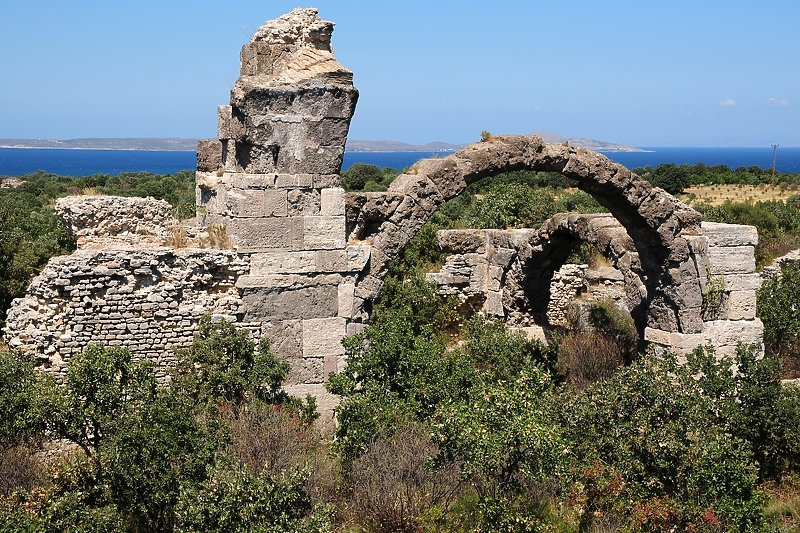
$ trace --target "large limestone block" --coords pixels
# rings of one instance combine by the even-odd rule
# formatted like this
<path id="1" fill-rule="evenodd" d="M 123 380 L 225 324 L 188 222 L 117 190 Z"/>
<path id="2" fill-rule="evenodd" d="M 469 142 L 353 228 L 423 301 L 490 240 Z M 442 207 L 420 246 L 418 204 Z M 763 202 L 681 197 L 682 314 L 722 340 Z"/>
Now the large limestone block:
<path id="1" fill-rule="evenodd" d="M 213 139 L 206 139 L 198 141 L 197 156 L 197 170 L 201 172 L 215 172 L 223 167 L 223 145 L 219 140 Z"/>
<path id="2" fill-rule="evenodd" d="M 697 347 L 705 344 L 706 340 L 706 336 L 702 333 L 685 333 L 666 331 L 650 327 L 646 327 L 644 333 L 644 340 L 662 347 L 679 355 L 684 355 Z"/>
<path id="3" fill-rule="evenodd" d="M 318 271 L 315 252 L 311 251 L 299 251 L 297 252 L 272 252 L 256 253 L 251 256 L 251 275 L 258 276 L 273 274 L 312 273 Z"/>
<path id="4" fill-rule="evenodd" d="M 486 234 L 483 230 L 439 230 L 436 235 L 438 245 L 444 252 L 462 254 L 472 252 L 485 253 L 487 239 Z"/>
<path id="5" fill-rule="evenodd" d="M 218 138 L 222 140 L 233 139 L 234 135 L 232 127 L 232 108 L 228 105 L 218 106 Z"/>
<path id="6" fill-rule="evenodd" d="M 339 307 L 338 316 L 345 318 L 353 318 L 355 302 L 355 283 L 341 283 L 338 288 L 338 303 Z"/>
<path id="7" fill-rule="evenodd" d="M 292 361 L 302 357 L 302 319 L 295 319 L 293 320 L 269 320 L 261 323 L 261 337 L 269 339 L 271 351 L 278 357 L 285 360 Z"/>
<path id="8" fill-rule="evenodd" d="M 709 321 L 704 323 L 704 333 L 706 337 L 715 348 L 725 347 L 731 347 L 735 348 L 740 342 L 746 344 L 757 344 L 761 345 L 763 342 L 763 325 L 760 319 L 757 318 L 753 320 L 723 320 Z"/>
<path id="9" fill-rule="evenodd" d="M 761 275 L 757 273 L 750 273 L 748 274 L 732 274 L 723 276 L 724 282 L 724 290 L 729 291 L 749 291 L 754 293 L 761 287 Z"/>
<path id="10" fill-rule="evenodd" d="M 265 190 L 258 190 L 244 191 L 235 189 L 228 192 L 226 196 L 226 211 L 230 216 L 237 217 L 264 217 Z M 284 214 L 285 212 L 285 204 L 284 206 Z"/>
<path id="11" fill-rule="evenodd" d="M 708 251 L 709 267 L 712 274 L 717 275 L 721 274 L 725 275 L 730 274 L 747 274 L 755 272 L 755 259 L 753 246 L 732 246 L 730 247 L 710 247 Z"/>
<path id="12" fill-rule="evenodd" d="M 725 312 L 729 320 L 750 320 L 755 319 L 756 313 L 756 307 L 757 295 L 755 291 L 732 291 L 726 295 L 724 300 Z"/>
<path id="13" fill-rule="evenodd" d="M 296 240 L 302 242 L 302 227 L 295 217 L 275 217 L 273 218 L 230 219 L 226 227 L 235 248 L 240 252 L 250 252 L 267 251 L 271 249 L 292 249 Z"/>
<path id="14" fill-rule="evenodd" d="M 502 301 L 502 292 L 498 291 L 488 291 L 486 297 L 483 307 L 483 311 L 488 315 L 500 317 L 504 317 L 504 309 Z"/>
<path id="15" fill-rule="evenodd" d="M 345 239 L 345 216 L 308 216 L 303 218 L 303 244 L 305 248 L 311 250 L 334 249 L 344 249 L 346 244 Z"/>
<path id="16" fill-rule="evenodd" d="M 245 321 L 280 320 L 317 318 L 336 316 L 339 310 L 337 285 L 310 286 L 296 289 L 285 289 L 265 287 L 256 287 L 243 289 L 242 294 L 243 306 L 245 310 Z"/>
<path id="17" fill-rule="evenodd" d="M 710 247 L 717 247 L 754 246 L 758 244 L 758 238 L 757 229 L 753 226 L 722 223 L 708 222 L 703 221 L 701 225 L 702 232 L 708 237 L 708 242 Z"/>
<path id="18" fill-rule="evenodd" d="M 323 216 L 345 216 L 345 191 L 341 188 L 327 188 L 321 190 L 321 210 L 320 214 Z"/>
<path id="19" fill-rule="evenodd" d="M 345 352 L 343 347 L 341 341 L 346 335 L 346 330 L 347 320 L 343 317 L 332 316 L 313 319 L 308 319 L 303 321 L 303 358 L 317 357 L 322 358 L 326 356 L 342 356 Z"/>

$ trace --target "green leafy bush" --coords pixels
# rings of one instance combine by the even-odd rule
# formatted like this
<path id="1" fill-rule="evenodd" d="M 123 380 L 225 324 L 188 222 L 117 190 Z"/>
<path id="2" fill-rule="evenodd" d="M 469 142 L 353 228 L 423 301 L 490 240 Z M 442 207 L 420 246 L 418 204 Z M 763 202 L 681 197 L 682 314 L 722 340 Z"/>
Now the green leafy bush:
<path id="1" fill-rule="evenodd" d="M 786 266 L 781 273 L 765 281 L 758 292 L 757 303 L 757 315 L 762 321 L 764 325 L 764 340 L 767 351 L 780 357 L 788 372 L 800 372 L 800 305 L 800 263 L 793 263 Z"/>
<path id="2" fill-rule="evenodd" d="M 330 531 L 330 509 L 323 507 L 314 508 L 309 497 L 303 490 L 308 474 L 299 469 L 276 475 L 264 473 L 254 475 L 246 469 L 220 469 L 212 471 L 206 483 L 182 492 L 176 507 L 176 533 L 276 533 L 281 532 L 314 533 L 325 533 Z"/>
<path id="3" fill-rule="evenodd" d="M 718 359 L 711 349 L 699 348 L 690 354 L 686 364 L 680 366 L 673 356 L 658 358 L 650 355 L 626 368 L 616 377 L 588 387 L 565 402 L 561 422 L 565 440 L 571 443 L 568 503 L 581 507 L 586 525 L 596 517 L 607 515 L 624 516 L 626 521 L 646 530 L 676 527 L 682 530 L 704 528 L 716 524 L 723 530 L 755 530 L 763 525 L 761 506 L 764 501 L 757 488 L 757 479 L 776 475 L 785 464 L 780 464 L 795 448 L 793 432 L 786 429 L 785 423 L 797 415 L 785 403 L 772 360 L 758 360 L 753 350 L 742 347 L 737 352 L 736 365 L 724 358 Z"/>
<path id="4" fill-rule="evenodd" d="M 193 344 L 182 356 L 174 374 L 177 386 L 188 392 L 199 402 L 226 402 L 239 405 L 250 396 L 266 401 L 274 402 L 287 399 L 281 390 L 282 382 L 290 370 L 290 363 L 277 359 L 269 350 L 269 341 L 263 338 L 257 350 L 254 342 L 249 339 L 245 331 L 238 330 L 235 326 L 224 320 L 214 322 L 208 314 L 200 319 Z"/>
<path id="5" fill-rule="evenodd" d="M 359 191 L 372 192 L 385 191 L 391 183 L 401 172 L 388 167 L 382 169 L 378 166 L 359 162 L 354 164 L 350 168 L 340 173 L 342 186 L 348 191 Z"/>
<path id="6" fill-rule="evenodd" d="M 116 531 L 161 532 L 193 530 L 198 513 L 207 513 L 222 530 L 275 531 L 290 525 L 304 531 L 326 531 L 329 527 L 328 512 L 311 513 L 310 497 L 304 490 L 307 474 L 289 474 L 295 460 L 289 460 L 287 472 L 270 473 L 261 465 L 255 475 L 242 464 L 235 448 L 246 437 L 256 437 L 245 424 L 226 424 L 236 412 L 244 423 L 248 414 L 265 410 L 263 402 L 245 406 L 246 401 L 284 400 L 293 408 L 301 404 L 276 389 L 285 375 L 285 364 L 276 364 L 265 343 L 257 354 L 254 345 L 232 327 L 203 321 L 202 331 L 181 364 L 195 371 L 173 380 L 169 386 L 158 386 L 151 361 L 136 361 L 126 349 L 94 346 L 72 357 L 64 383 L 56 387 L 47 377 L 33 379 L 32 365 L 16 354 L 3 354 L 0 377 L 20 384 L 0 390 L 0 404 L 21 412 L 3 431 L 9 439 L 19 440 L 19 430 L 46 431 L 50 437 L 68 439 L 81 450 L 54 463 L 48 481 L 27 493 L 17 491 L 12 500 L 0 498 L 0 516 L 6 522 L 35 531 Z M 306 404 L 291 415 L 306 429 L 313 420 Z M 243 498 L 252 503 L 230 514 L 230 504 Z"/>

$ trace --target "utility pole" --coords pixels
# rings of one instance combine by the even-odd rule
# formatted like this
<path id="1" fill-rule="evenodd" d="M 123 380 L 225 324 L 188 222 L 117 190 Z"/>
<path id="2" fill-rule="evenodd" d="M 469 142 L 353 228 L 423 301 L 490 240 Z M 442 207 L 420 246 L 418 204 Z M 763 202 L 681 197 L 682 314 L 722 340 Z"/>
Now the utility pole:
<path id="1" fill-rule="evenodd" d="M 776 166 L 776 156 L 777 148 L 780 144 L 774 144 L 770 146 L 774 147 L 773 148 L 773 155 L 772 176 L 772 181 L 771 185 L 773 188 L 775 184 L 774 182 L 775 178 Z"/>

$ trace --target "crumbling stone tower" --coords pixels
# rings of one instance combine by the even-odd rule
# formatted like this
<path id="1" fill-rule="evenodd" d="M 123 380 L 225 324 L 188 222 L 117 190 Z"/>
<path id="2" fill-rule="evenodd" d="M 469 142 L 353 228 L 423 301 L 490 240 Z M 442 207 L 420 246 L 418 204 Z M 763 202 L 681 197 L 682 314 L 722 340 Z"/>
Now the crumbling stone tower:
<path id="1" fill-rule="evenodd" d="M 231 103 L 218 109 L 218 140 L 201 140 L 198 147 L 197 206 L 206 226 L 224 226 L 237 253 L 250 255 L 251 272 L 237 280 L 245 312 L 241 320 L 259 334 L 271 337 L 276 353 L 292 361 L 295 374 L 287 387 L 292 394 L 324 396 L 323 377 L 340 368 L 343 351 L 341 340 L 347 333 L 347 321 L 352 315 L 355 275 L 365 267 L 368 249 L 345 245 L 345 192 L 340 186 L 339 175 L 349 126 L 358 96 L 351 73 L 335 59 L 330 41 L 334 23 L 320 20 L 315 9 L 297 9 L 262 26 L 241 51 L 241 74 L 231 92 Z"/>

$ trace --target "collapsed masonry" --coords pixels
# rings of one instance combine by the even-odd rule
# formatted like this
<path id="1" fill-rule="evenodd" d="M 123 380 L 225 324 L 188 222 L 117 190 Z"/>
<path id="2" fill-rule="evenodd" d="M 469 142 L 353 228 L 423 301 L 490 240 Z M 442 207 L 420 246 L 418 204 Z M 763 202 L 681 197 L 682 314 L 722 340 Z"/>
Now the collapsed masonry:
<path id="1" fill-rule="evenodd" d="M 568 325 L 567 314 L 577 298 L 592 300 L 610 299 L 632 316 L 644 341 L 684 354 L 700 344 L 711 344 L 719 355 L 733 356 L 738 342 L 761 344 L 763 327 L 756 317 L 756 291 L 760 284 L 760 276 L 755 271 L 754 247 L 757 242 L 757 232 L 750 226 L 702 222 L 700 235 L 689 237 L 691 261 L 696 265 L 701 292 L 702 330 L 694 333 L 665 331 L 648 327 L 647 288 L 639 254 L 625 228 L 609 214 L 559 214 L 546 222 L 540 229 L 500 230 L 446 230 L 436 233 L 440 249 L 451 254 L 439 272 L 428 274 L 427 279 L 439 285 L 441 294 L 456 296 L 473 310 L 504 319 L 508 325 L 525 331 L 532 337 L 546 339 L 551 327 Z M 592 269 L 586 265 L 564 264 L 572 250 L 581 242 L 591 243 L 611 264 Z"/>
<path id="2" fill-rule="evenodd" d="M 248 329 L 254 338 L 269 337 L 275 353 L 293 363 L 286 389 L 294 395 L 313 394 L 329 421 L 337 400 L 323 390 L 326 376 L 345 364 L 341 338 L 361 330 L 382 287 L 388 261 L 397 256 L 435 210 L 479 179 L 514 170 L 561 172 L 611 211 L 611 217 L 561 215 L 540 230 L 464 232 L 464 245 L 442 244 L 462 256 L 470 286 L 485 296 L 484 311 L 515 323 L 535 322 L 549 296 L 550 282 L 577 239 L 596 240 L 622 274 L 624 296 L 646 340 L 682 351 L 711 339 L 761 340 L 761 325 L 752 312 L 758 275 L 753 275 L 754 228 L 701 224 L 700 214 L 604 156 L 568 145 L 550 144 L 535 136 L 495 136 L 441 159 L 424 160 L 396 179 L 386 193 L 345 193 L 338 180 L 349 126 L 358 95 L 350 72 L 337 62 L 329 42 L 334 24 L 320 20 L 315 9 L 302 9 L 265 24 L 241 51 L 241 75 L 231 92 L 230 105 L 218 108 L 218 140 L 201 141 L 198 147 L 196 227 L 179 228 L 167 215 L 166 206 L 155 201 L 85 197 L 60 200 L 57 208 L 79 240 L 79 250 L 71 256 L 54 258 L 9 311 L 6 336 L 10 345 L 38 354 L 42 366 L 63 374 L 71 356 L 92 342 L 126 346 L 139 356 L 155 358 L 162 374 L 171 362 L 170 349 L 188 346 L 200 317 L 206 312 Z M 708 272 L 726 279 L 713 317 L 702 303 L 709 286 Z M 229 242 L 229 251 L 199 247 Z"/>

